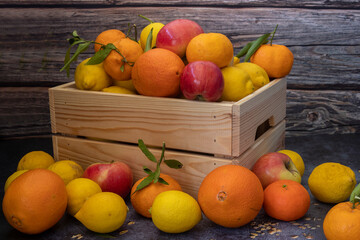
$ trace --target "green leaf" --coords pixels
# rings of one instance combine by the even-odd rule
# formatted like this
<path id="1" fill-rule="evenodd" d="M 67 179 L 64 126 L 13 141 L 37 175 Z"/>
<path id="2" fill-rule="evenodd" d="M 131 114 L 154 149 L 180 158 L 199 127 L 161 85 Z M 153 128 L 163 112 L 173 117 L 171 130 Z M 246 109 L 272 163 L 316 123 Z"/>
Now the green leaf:
<path id="1" fill-rule="evenodd" d="M 144 188 L 150 184 L 152 183 L 150 182 L 152 182 L 154 178 L 154 174 L 151 174 L 142 181 L 140 183 L 137 187 L 133 194 L 137 191 L 138 191 Z"/>
<path id="2" fill-rule="evenodd" d="M 250 42 L 246 44 L 239 52 L 239 53 L 235 56 L 239 58 L 243 56 L 247 53 L 253 42 Z"/>
<path id="3" fill-rule="evenodd" d="M 350 203 L 351 201 L 354 205 L 355 203 L 360 201 L 359 196 L 360 198 L 360 182 L 353 190 L 350 196 Z"/>
<path id="4" fill-rule="evenodd" d="M 102 48 L 93 55 L 85 65 L 95 65 L 99 64 L 104 61 L 107 56 L 109 55 L 112 50 L 111 48 L 104 46 L 106 47 Z"/>
<path id="5" fill-rule="evenodd" d="M 166 182 L 163 178 L 159 177 L 158 182 L 166 185 L 168 185 L 170 184 Z"/>
<path id="6" fill-rule="evenodd" d="M 153 29 L 152 27 L 147 38 L 145 47 L 144 52 L 146 52 L 151 49 L 152 42 L 153 36 L 152 37 L 153 33 Z"/>
<path id="7" fill-rule="evenodd" d="M 173 159 L 168 159 L 170 160 L 164 160 L 165 164 L 169 167 L 175 169 L 179 169 L 183 167 L 183 164 L 177 160 Z"/>
<path id="8" fill-rule="evenodd" d="M 245 57 L 244 62 L 247 62 L 250 58 L 258 49 L 270 35 L 270 33 L 266 33 L 257 39 L 253 42 L 247 52 Z"/>
<path id="9" fill-rule="evenodd" d="M 87 42 L 79 44 L 77 49 L 75 53 L 73 55 L 67 62 L 60 71 L 64 70 L 64 69 L 68 68 L 71 62 L 76 61 L 77 58 L 79 54 L 85 51 L 86 51 L 90 44 L 90 42 Z"/>
<path id="10" fill-rule="evenodd" d="M 142 139 L 139 139 L 138 141 L 138 145 L 140 149 L 144 154 L 147 158 L 153 162 L 157 163 L 157 161 L 155 157 L 148 149 L 144 143 Z"/>
<path id="11" fill-rule="evenodd" d="M 143 167 L 144 172 L 148 174 L 149 175 L 153 173 L 150 169 L 144 166 Z"/>

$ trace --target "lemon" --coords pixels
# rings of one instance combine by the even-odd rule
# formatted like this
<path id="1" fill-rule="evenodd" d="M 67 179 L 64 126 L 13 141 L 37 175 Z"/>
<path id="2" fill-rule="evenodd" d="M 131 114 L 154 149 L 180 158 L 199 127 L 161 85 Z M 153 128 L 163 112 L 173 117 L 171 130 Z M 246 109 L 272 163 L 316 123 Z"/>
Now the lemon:
<path id="1" fill-rule="evenodd" d="M 102 191 L 99 185 L 94 181 L 90 179 L 86 178 L 77 178 L 67 183 L 66 187 L 68 198 L 67 212 L 71 215 L 74 216 L 80 209 L 88 198 L 97 193 L 102 192 Z"/>
<path id="2" fill-rule="evenodd" d="M 86 228 L 92 231 L 99 233 L 107 233 L 112 232 L 116 230 L 122 226 L 125 220 L 127 215 L 128 209 L 123 199 L 118 195 L 114 193 L 110 192 L 101 192 L 93 195 L 86 201 L 74 217 L 80 221 Z"/>
<path id="3" fill-rule="evenodd" d="M 191 229 L 201 221 L 202 215 L 200 207 L 197 201 L 192 197 L 188 194 L 184 192 L 176 190 L 169 190 L 161 193 L 157 195 L 153 202 L 151 209 L 151 214 L 152 220 L 155 226 L 159 229 L 164 232 L 171 233 L 181 233 L 187 231 Z"/>
<path id="4" fill-rule="evenodd" d="M 152 39 L 151 48 L 152 48 L 156 45 L 156 41 L 157 35 L 160 30 L 164 25 L 164 24 L 157 22 L 153 22 L 146 26 L 142 31 L 140 35 L 140 44 L 143 50 L 145 49 L 147 38 L 152 28 L 153 28 Z"/>
<path id="5" fill-rule="evenodd" d="M 232 64 L 233 65 L 240 63 L 240 59 L 238 57 L 234 56 Z"/>
<path id="6" fill-rule="evenodd" d="M 348 167 L 338 163 L 331 162 L 327 162 L 320 165 L 314 168 L 310 175 L 308 179 L 308 185 L 311 192 L 315 198 L 322 202 L 329 203 L 338 203 L 344 201 L 348 199 L 356 184 L 355 174 L 352 169 Z"/>
<path id="7" fill-rule="evenodd" d="M 221 98 L 221 100 L 226 101 L 237 101 L 254 92 L 254 86 L 251 80 L 250 75 L 243 70 L 239 68 L 233 66 L 229 66 L 221 69 L 224 79 L 224 89 Z"/>
<path id="8" fill-rule="evenodd" d="M 236 64 L 233 66 L 241 69 L 245 71 L 249 74 L 254 86 L 255 90 L 256 90 L 265 85 L 268 83 L 269 83 L 269 79 L 268 75 L 264 69 L 258 65 L 250 62 L 244 62 Z"/>
<path id="9" fill-rule="evenodd" d="M 18 172 L 20 170 L 27 170 L 39 168 L 47 168 L 52 164 L 55 162 L 52 156 L 47 153 L 43 151 L 33 151 L 24 155 L 19 162 L 17 168 Z"/>
<path id="10" fill-rule="evenodd" d="M 136 94 L 136 93 L 124 87 L 116 86 L 112 86 L 102 89 L 103 92 L 117 93 L 124 94 Z"/>
<path id="11" fill-rule="evenodd" d="M 113 80 L 113 85 L 116 86 L 122 87 L 126 88 L 131 91 L 136 92 L 136 90 L 133 84 L 132 79 L 128 80 L 121 81 Z"/>
<path id="12" fill-rule="evenodd" d="M 10 184 L 19 176 L 29 170 L 20 170 L 18 171 L 17 171 L 10 175 L 7 179 L 4 186 L 4 191 L 6 191 Z"/>
<path id="13" fill-rule="evenodd" d="M 58 174 L 63 180 L 66 186 L 71 180 L 81 177 L 82 177 L 84 171 L 82 167 L 78 164 L 75 162 L 71 160 L 62 160 L 54 163 L 48 167 L 48 169 Z"/>
<path id="14" fill-rule="evenodd" d="M 281 150 L 277 152 L 283 153 L 289 156 L 293 162 L 298 171 L 300 172 L 301 176 L 303 176 L 305 169 L 305 165 L 303 160 L 301 156 L 296 152 L 291 150 L 285 150 Z"/>
<path id="15" fill-rule="evenodd" d="M 75 83 L 77 88 L 81 90 L 89 90 L 98 91 L 111 85 L 112 84 L 112 80 L 111 79 L 105 71 L 103 67 L 103 63 L 102 63 L 95 65 L 85 65 L 90 58 L 88 58 L 83 61 L 76 67 L 75 74 Z"/>

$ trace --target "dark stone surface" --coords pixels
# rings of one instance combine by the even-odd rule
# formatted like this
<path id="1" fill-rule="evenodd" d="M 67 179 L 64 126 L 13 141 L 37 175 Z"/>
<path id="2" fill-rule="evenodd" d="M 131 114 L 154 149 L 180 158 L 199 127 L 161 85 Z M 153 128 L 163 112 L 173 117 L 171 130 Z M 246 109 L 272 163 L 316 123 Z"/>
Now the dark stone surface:
<path id="1" fill-rule="evenodd" d="M 250 239 L 251 233 L 258 234 L 254 239 L 292 239 L 292 237 L 298 235 L 298 239 L 314 239 L 318 240 L 325 239 L 322 228 L 322 222 L 327 212 L 333 205 L 319 202 L 311 196 L 311 207 L 304 217 L 294 222 L 288 222 L 278 221 L 267 216 L 262 210 L 256 218 L 250 223 L 240 228 L 230 229 L 218 226 L 210 221 L 205 217 L 202 220 L 196 227 L 186 233 L 178 234 L 167 234 L 160 231 L 155 227 L 150 219 L 143 218 L 134 211 L 128 198 L 127 197 L 126 202 L 130 210 L 123 226 L 118 230 L 112 233 L 103 235 L 94 233 L 86 229 L 82 224 L 72 217 L 66 214 L 55 226 L 44 233 L 32 236 L 23 234 L 12 228 L 6 221 L 2 213 L 0 219 L 0 239 L 78 239 L 75 235 L 81 234 L 82 239 L 106 239 L 110 238 L 121 239 L 231 239 Z M 306 166 L 305 173 L 302 180 L 302 184 L 309 190 L 307 184 L 307 180 L 312 170 L 318 165 L 325 162 L 338 162 L 352 168 L 356 175 L 357 182 L 360 182 L 360 148 L 360 134 L 349 134 L 345 135 L 323 135 L 296 137 L 286 138 L 286 148 L 298 152 L 303 158 Z M 8 176 L 12 174 L 16 169 L 18 161 L 28 152 L 36 150 L 42 150 L 52 154 L 52 143 L 50 137 L 37 137 L 32 138 L 4 140 L 0 140 L 0 157 L 1 161 L 0 180 L 3 186 Z M 271 229 L 265 230 L 269 226 L 278 232 L 273 233 Z M 4 192 L 1 186 L 1 199 L 3 198 Z"/>

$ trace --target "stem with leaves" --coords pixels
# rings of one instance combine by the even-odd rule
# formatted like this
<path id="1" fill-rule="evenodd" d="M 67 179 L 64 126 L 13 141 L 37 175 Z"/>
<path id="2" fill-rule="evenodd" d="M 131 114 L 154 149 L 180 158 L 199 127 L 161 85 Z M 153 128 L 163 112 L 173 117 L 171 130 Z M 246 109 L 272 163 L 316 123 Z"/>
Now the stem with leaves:
<path id="1" fill-rule="evenodd" d="M 173 159 L 165 159 L 165 143 L 163 143 L 162 147 L 162 151 L 160 159 L 158 161 L 155 157 L 148 149 L 141 138 L 138 141 L 138 145 L 140 149 L 149 160 L 156 163 L 156 168 L 154 172 L 152 171 L 148 168 L 144 166 L 143 168 L 144 172 L 148 174 L 148 176 L 142 181 L 140 183 L 137 187 L 133 194 L 138 191 L 144 188 L 153 182 L 153 183 L 157 183 L 158 182 L 163 184 L 168 185 L 168 184 L 164 179 L 160 177 L 160 166 L 163 161 L 167 166 L 171 168 L 178 169 L 182 168 L 182 163 L 177 160 Z"/>
<path id="2" fill-rule="evenodd" d="M 351 194 L 350 197 L 350 202 L 354 203 L 353 204 L 352 208 L 354 209 L 356 208 L 355 204 L 358 202 L 360 202 L 360 182 L 354 189 Z"/>

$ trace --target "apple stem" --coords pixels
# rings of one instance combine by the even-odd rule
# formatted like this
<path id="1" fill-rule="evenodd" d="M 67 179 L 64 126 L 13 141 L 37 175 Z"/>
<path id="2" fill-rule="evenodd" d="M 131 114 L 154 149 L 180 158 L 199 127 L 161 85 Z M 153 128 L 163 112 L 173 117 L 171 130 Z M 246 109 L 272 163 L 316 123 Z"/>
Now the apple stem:
<path id="1" fill-rule="evenodd" d="M 154 23 L 152 20 L 142 15 L 138 15 L 141 17 L 147 20 L 151 23 Z"/>

